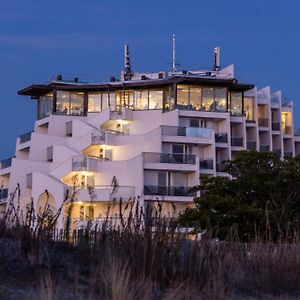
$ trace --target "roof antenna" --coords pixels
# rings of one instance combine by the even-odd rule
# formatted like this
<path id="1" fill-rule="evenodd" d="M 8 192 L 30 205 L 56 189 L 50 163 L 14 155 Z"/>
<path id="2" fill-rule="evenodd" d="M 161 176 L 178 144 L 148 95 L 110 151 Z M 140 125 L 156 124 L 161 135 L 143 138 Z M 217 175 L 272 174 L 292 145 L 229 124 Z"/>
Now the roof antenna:
<path id="1" fill-rule="evenodd" d="M 129 47 L 126 43 L 124 47 L 124 79 L 126 80 L 130 80 L 132 75 L 131 65 L 130 62 L 130 58 Z"/>
<path id="2" fill-rule="evenodd" d="M 213 70 L 215 71 L 219 71 L 221 70 L 220 63 L 220 47 L 215 47 L 214 50 L 214 65 Z"/>
<path id="3" fill-rule="evenodd" d="M 173 50 L 172 65 L 172 72 L 175 73 L 176 73 L 176 38 L 174 33 L 173 35 Z"/>

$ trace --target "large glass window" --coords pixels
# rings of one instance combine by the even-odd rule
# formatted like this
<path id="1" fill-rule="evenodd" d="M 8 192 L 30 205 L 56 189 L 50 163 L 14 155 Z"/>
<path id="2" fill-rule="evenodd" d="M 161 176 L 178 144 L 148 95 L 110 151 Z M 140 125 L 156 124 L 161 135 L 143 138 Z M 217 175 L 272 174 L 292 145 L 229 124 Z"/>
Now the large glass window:
<path id="1" fill-rule="evenodd" d="M 255 120 L 254 119 L 254 98 L 250 97 L 245 97 L 244 100 L 244 107 L 246 116 L 246 120 L 251 121 Z"/>
<path id="2" fill-rule="evenodd" d="M 149 92 L 149 109 L 162 109 L 163 95 L 163 91 L 159 91 L 151 90 Z"/>
<path id="3" fill-rule="evenodd" d="M 41 119 L 46 117 L 50 115 L 52 111 L 53 103 L 53 93 L 49 93 L 49 94 L 41 96 L 39 99 L 38 115 L 38 119 Z"/>
<path id="4" fill-rule="evenodd" d="M 180 109 L 186 109 L 188 108 L 189 100 L 189 86 L 187 85 L 178 85 L 177 88 L 177 105 L 179 108 Z"/>
<path id="5" fill-rule="evenodd" d="M 216 111 L 224 112 L 227 111 L 227 89 L 225 88 L 215 88 L 215 107 Z"/>
<path id="6" fill-rule="evenodd" d="M 202 91 L 202 103 L 201 110 L 209 111 L 213 111 L 215 110 L 214 95 L 214 89 L 212 88 L 203 88 Z"/>
<path id="7" fill-rule="evenodd" d="M 57 95 L 56 112 L 60 114 L 65 114 L 80 115 L 84 114 L 84 93 L 71 92 L 57 91 Z"/>
<path id="8" fill-rule="evenodd" d="M 136 101 L 135 105 L 135 109 L 139 110 L 148 109 L 148 90 L 143 90 L 145 91 L 136 91 L 135 94 L 135 101 Z"/>
<path id="9" fill-rule="evenodd" d="M 88 96 L 88 112 L 100 112 L 101 110 L 101 101 L 102 95 L 101 93 L 97 93 L 93 94 L 91 92 Z"/>
<path id="10" fill-rule="evenodd" d="M 169 89 L 164 91 L 164 110 L 173 110 L 175 107 L 175 90 L 174 85 L 173 85 L 169 87 Z"/>
<path id="11" fill-rule="evenodd" d="M 230 106 L 231 114 L 234 115 L 238 116 L 242 116 L 243 112 L 243 105 L 242 100 L 243 102 L 243 97 L 241 92 L 231 92 L 230 101 Z"/>
<path id="12" fill-rule="evenodd" d="M 201 106 L 201 97 L 202 91 L 201 87 L 194 86 L 190 86 L 190 93 L 189 98 L 190 102 L 189 102 L 191 110 L 200 110 Z"/>
<path id="13" fill-rule="evenodd" d="M 109 106 L 109 94 L 105 93 L 103 94 L 102 95 L 102 110 L 104 110 L 108 108 Z"/>

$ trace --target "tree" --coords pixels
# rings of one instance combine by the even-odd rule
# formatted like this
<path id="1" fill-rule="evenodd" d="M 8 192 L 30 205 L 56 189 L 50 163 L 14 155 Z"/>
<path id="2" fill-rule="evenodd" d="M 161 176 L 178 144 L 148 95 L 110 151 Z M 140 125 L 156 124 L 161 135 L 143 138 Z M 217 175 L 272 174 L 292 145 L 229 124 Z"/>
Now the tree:
<path id="1" fill-rule="evenodd" d="M 227 162 L 226 172 L 230 175 L 227 177 L 213 177 L 207 178 L 198 186 L 194 188 L 197 191 L 201 191 L 202 196 L 194 200 L 195 204 L 195 208 L 188 208 L 180 217 L 181 224 L 187 226 L 191 226 L 201 231 L 210 229 L 214 236 L 222 239 L 226 238 L 227 234 L 234 229 L 238 233 L 239 237 L 245 240 L 251 239 L 258 235 L 267 238 L 277 239 L 280 236 L 288 237 L 292 231 L 300 229 L 300 157 L 286 159 L 282 161 L 275 153 L 264 153 L 253 151 L 242 151 L 236 154 L 236 159 Z"/>

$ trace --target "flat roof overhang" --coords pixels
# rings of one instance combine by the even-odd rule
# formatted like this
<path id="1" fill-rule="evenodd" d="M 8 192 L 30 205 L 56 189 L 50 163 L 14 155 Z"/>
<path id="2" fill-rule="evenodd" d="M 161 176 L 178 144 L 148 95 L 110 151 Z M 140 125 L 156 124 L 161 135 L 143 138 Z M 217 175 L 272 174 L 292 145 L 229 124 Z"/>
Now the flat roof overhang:
<path id="1" fill-rule="evenodd" d="M 18 91 L 18 95 L 25 95 L 30 96 L 33 98 L 46 94 L 54 90 L 61 90 L 83 92 L 112 91 L 123 89 L 131 89 L 135 88 L 139 89 L 146 88 L 155 88 L 164 87 L 173 84 L 196 84 L 206 86 L 227 87 L 231 91 L 236 91 L 243 92 L 252 89 L 255 85 L 249 84 L 238 83 L 236 79 L 226 79 L 185 76 L 174 76 L 163 79 L 158 79 L 150 80 L 152 79 L 133 81 L 121 81 L 93 84 L 61 82 L 52 82 L 48 84 L 35 84 Z"/>

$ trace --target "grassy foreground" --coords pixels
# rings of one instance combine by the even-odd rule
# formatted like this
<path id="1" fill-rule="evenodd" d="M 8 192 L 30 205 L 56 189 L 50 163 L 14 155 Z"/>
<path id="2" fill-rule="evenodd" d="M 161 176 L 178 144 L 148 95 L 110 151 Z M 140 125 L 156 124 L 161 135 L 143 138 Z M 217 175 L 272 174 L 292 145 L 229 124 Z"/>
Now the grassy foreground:
<path id="1" fill-rule="evenodd" d="M 56 240 L 53 240 L 53 232 L 41 228 L 34 231 L 27 226 L 21 224 L 9 227 L 2 221 L 0 228 L 0 299 L 112 299 L 116 300 L 127 299 L 296 299 L 300 294 L 300 244 L 297 239 L 292 243 L 287 244 L 282 241 L 275 243 L 262 243 L 258 241 L 246 244 L 234 240 L 219 242 L 206 239 L 199 241 L 187 240 L 185 235 L 176 233 L 176 224 L 167 227 L 162 221 L 152 234 L 151 225 L 144 224 L 142 230 L 133 224 L 122 227 L 110 226 L 109 222 L 98 229 L 89 229 L 72 233 L 69 237 L 56 231 Z"/>

